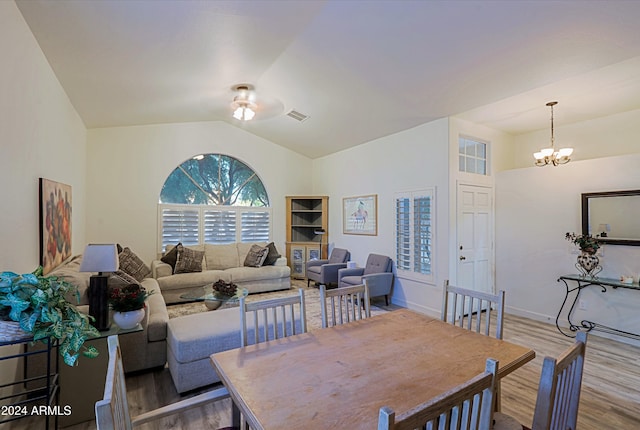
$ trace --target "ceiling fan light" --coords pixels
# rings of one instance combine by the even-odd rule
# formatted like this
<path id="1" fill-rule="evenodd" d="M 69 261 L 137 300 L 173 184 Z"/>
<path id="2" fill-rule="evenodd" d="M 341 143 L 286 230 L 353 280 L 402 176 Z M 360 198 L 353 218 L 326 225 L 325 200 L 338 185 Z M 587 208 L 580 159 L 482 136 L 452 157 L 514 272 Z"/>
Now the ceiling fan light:
<path id="1" fill-rule="evenodd" d="M 255 111 L 249 107 L 246 107 L 244 110 L 244 120 L 247 121 L 251 120 L 253 119 L 255 115 Z"/>
<path id="2" fill-rule="evenodd" d="M 252 103 L 244 102 L 234 102 L 234 108 L 233 117 L 238 120 L 248 121 L 254 118 L 255 114 L 255 110 L 253 108 Z"/>

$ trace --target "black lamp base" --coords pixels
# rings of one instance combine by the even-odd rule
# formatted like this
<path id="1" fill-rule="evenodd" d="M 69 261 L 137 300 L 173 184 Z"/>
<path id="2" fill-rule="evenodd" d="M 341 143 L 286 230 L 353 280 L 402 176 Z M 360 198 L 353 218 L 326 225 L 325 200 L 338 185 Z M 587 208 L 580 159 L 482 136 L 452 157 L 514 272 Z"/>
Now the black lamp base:
<path id="1" fill-rule="evenodd" d="M 95 319 L 92 323 L 93 326 L 100 331 L 109 330 L 111 323 L 109 316 L 108 291 L 108 275 L 99 274 L 90 277 L 90 283 L 88 292 L 89 300 L 89 315 Z"/>

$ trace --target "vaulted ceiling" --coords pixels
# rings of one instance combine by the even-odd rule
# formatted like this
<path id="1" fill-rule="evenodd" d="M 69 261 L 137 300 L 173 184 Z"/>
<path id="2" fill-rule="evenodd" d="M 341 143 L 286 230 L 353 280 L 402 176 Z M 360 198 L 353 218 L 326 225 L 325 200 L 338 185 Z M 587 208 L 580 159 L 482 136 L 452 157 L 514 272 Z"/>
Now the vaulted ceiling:
<path id="1" fill-rule="evenodd" d="M 560 102 L 555 110 L 557 126 L 640 108 L 640 1 L 469 1 L 299 0 L 197 1 L 107 0 L 97 1 L 56 0 L 16 0 L 18 6 L 68 96 L 88 128 L 180 122 L 222 120 L 312 158 L 319 157 L 443 117 L 456 116 L 517 135 L 549 126 L 549 110 L 544 104 L 552 99 Z M 231 118 L 232 85 L 247 83 L 254 85 L 259 108 L 255 120 L 243 123 Z M 310 116 L 304 123 L 285 115 L 292 110 Z"/>

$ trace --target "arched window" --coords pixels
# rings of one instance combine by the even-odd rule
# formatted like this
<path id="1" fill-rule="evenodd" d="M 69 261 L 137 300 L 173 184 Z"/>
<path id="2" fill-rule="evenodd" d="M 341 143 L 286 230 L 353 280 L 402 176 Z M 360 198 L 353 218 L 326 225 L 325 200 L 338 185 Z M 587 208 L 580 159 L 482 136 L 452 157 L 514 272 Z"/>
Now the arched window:
<path id="1" fill-rule="evenodd" d="M 221 243 L 270 241 L 271 231 L 271 210 L 266 189 L 257 174 L 249 166 L 237 159 L 223 154 L 201 154 L 182 163 L 169 175 L 164 184 L 159 198 L 160 253 L 170 244 L 196 245 L 203 243 Z"/>

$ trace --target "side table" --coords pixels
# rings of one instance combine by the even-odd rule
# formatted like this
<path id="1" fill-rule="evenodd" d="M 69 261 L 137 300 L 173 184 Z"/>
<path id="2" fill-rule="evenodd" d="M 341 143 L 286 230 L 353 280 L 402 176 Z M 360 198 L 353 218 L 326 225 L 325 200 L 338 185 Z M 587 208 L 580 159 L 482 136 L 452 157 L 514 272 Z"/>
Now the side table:
<path id="1" fill-rule="evenodd" d="M 101 331 L 99 336 L 89 339 L 85 343 L 86 347 L 93 346 L 100 352 L 97 358 L 80 357 L 76 366 L 71 367 L 64 364 L 59 365 L 59 404 L 61 408 L 71 412 L 70 414 L 63 414 L 58 417 L 59 426 L 62 428 L 95 419 L 94 403 L 103 398 L 108 358 L 107 337 L 111 335 L 124 335 L 144 330 L 140 324 L 133 328 L 125 330 L 120 328 L 115 324 L 111 324 L 109 330 Z M 29 360 L 26 369 L 27 377 L 36 372 L 42 367 L 42 362 Z M 38 349 L 41 345 L 37 344 L 26 349 L 29 351 Z M 58 354 L 58 350 L 54 349 L 53 353 Z"/>
<path id="2" fill-rule="evenodd" d="M 59 358 L 55 343 L 48 339 L 45 346 L 36 351 L 28 351 L 22 346 L 23 352 L 4 356 L 0 356 L 0 361 L 16 359 L 23 359 L 23 371 L 24 379 L 0 385 L 0 392 L 6 390 L 12 393 L 0 396 L 0 404 L 2 408 L 2 414 L 0 414 L 0 426 L 5 423 L 32 417 L 33 408 L 41 405 L 56 408 L 59 404 Z M 27 379 L 27 360 L 28 356 L 42 356 L 46 363 L 38 374 L 32 375 L 31 379 Z M 27 345 L 32 341 L 32 337 L 0 342 L 0 348 L 9 347 L 13 345 Z M 45 413 L 43 417 L 45 429 L 49 429 L 52 420 L 54 429 L 58 427 L 58 414 Z M 30 388 L 29 382 L 37 381 L 38 387 L 34 389 Z"/>
<path id="3" fill-rule="evenodd" d="M 588 332 L 594 330 L 634 339 L 640 339 L 640 334 L 628 332 L 601 324 L 591 320 L 583 319 L 578 325 L 572 321 L 573 314 L 581 292 L 585 288 L 592 286 L 599 288 L 602 293 L 606 293 L 609 286 L 613 289 L 621 288 L 637 290 L 640 290 L 640 285 L 637 283 L 623 283 L 618 280 L 609 278 L 591 278 L 576 274 L 561 275 L 557 281 L 563 283 L 565 287 L 565 296 L 561 306 L 556 317 L 556 326 L 559 332 L 568 337 L 575 337 L 576 331 L 584 331 Z M 565 332 L 559 323 L 560 316 L 566 305 L 571 302 L 567 317 L 570 333 Z M 575 295 L 572 301 L 568 298 L 573 292 Z M 570 281 L 575 282 L 575 286 L 570 287 Z"/>

